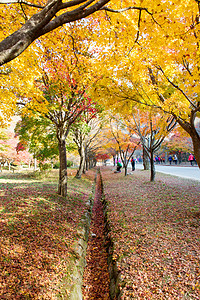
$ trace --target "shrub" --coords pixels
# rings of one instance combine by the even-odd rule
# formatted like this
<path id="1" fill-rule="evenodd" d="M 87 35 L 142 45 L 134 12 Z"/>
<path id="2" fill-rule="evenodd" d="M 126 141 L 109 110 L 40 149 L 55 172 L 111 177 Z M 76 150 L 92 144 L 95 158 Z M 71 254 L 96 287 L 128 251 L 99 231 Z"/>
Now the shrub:
<path id="1" fill-rule="evenodd" d="M 59 169 L 60 167 L 60 162 L 56 162 L 53 167 L 55 169 Z M 73 162 L 69 160 L 67 162 L 67 167 L 69 167 L 73 166 Z"/>

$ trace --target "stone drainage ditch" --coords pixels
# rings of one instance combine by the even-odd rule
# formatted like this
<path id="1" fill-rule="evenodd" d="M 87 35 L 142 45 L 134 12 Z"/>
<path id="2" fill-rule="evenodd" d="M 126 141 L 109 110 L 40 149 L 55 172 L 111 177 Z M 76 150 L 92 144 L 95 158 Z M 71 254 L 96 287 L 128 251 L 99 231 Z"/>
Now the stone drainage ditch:
<path id="1" fill-rule="evenodd" d="M 102 199 L 102 186 L 100 174 L 98 171 L 96 182 L 96 186 L 91 220 L 89 237 L 87 246 L 86 265 L 84 273 L 83 286 L 83 300 L 89 300 L 93 299 L 98 300 L 110 300 L 110 291 L 109 293 L 110 286 L 110 282 L 108 268 L 108 253 L 107 255 L 104 233 L 105 226 L 104 223 L 104 219 Z"/>
<path id="2" fill-rule="evenodd" d="M 75 246 L 74 251 L 78 254 L 79 258 L 74 261 L 74 271 L 72 274 L 72 281 L 75 283 L 71 287 L 70 297 L 66 299 L 75 300 L 113 300 L 120 299 L 120 292 L 119 288 L 120 274 L 117 269 L 116 263 L 112 260 L 112 250 L 113 244 L 109 237 L 109 224 L 107 218 L 107 205 L 104 199 L 103 192 L 103 187 L 100 172 L 99 170 L 97 171 L 95 188 L 93 196 L 89 199 L 88 206 L 88 211 L 84 219 L 84 226 L 79 233 L 80 238 Z"/>

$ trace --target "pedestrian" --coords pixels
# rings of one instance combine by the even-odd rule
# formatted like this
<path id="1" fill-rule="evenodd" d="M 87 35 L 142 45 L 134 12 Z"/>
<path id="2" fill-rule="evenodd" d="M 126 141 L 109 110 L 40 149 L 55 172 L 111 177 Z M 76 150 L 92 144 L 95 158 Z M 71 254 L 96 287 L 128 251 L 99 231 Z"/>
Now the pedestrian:
<path id="1" fill-rule="evenodd" d="M 177 164 L 178 159 L 176 153 L 173 157 L 173 160 L 175 164 L 176 166 Z"/>
<path id="2" fill-rule="evenodd" d="M 170 154 L 168 158 L 170 165 L 171 165 L 172 160 L 172 156 Z"/>
<path id="3" fill-rule="evenodd" d="M 194 157 L 192 153 L 190 153 L 188 160 L 190 163 L 192 167 L 193 165 Z"/>
<path id="4" fill-rule="evenodd" d="M 132 157 L 131 159 L 132 171 L 135 171 L 135 159 Z"/>
<path id="5" fill-rule="evenodd" d="M 159 159 L 158 161 L 158 156 L 156 156 L 154 162 L 158 163 Z"/>

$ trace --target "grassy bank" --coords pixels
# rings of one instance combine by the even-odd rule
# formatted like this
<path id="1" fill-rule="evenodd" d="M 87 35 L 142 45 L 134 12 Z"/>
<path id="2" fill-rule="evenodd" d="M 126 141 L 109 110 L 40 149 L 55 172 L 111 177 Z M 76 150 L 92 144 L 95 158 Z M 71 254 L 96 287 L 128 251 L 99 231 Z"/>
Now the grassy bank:
<path id="1" fill-rule="evenodd" d="M 114 174 L 110 167 L 102 167 L 101 170 L 104 188 L 105 197 L 108 207 L 107 216 L 110 227 L 110 237 L 114 244 L 113 249 L 113 258 L 117 264 L 121 279 L 120 285 L 121 295 L 121 299 L 200 299 L 200 283 L 200 229 L 199 225 L 200 209 L 199 203 L 200 199 L 200 183 L 195 181 L 183 179 L 163 174 L 157 174 L 155 183 L 149 182 L 149 171 L 135 171 L 134 174 L 126 177 L 122 174 Z"/>
<path id="2" fill-rule="evenodd" d="M 57 195 L 58 171 L 53 171 L 42 178 L 37 178 L 28 173 L 14 173 L 4 172 L 0 173 L 0 283 L 0 299 L 55 299 L 62 298 L 63 289 L 62 287 L 65 281 L 70 279 L 71 260 L 75 254 L 72 246 L 78 237 L 77 230 L 81 225 L 81 218 L 88 208 L 86 204 L 89 197 L 92 191 L 92 185 L 94 181 L 95 171 L 90 171 L 80 180 L 74 178 L 74 170 L 69 170 L 68 191 L 68 197 L 65 199 Z M 67 291 L 63 292 L 67 295 Z"/>

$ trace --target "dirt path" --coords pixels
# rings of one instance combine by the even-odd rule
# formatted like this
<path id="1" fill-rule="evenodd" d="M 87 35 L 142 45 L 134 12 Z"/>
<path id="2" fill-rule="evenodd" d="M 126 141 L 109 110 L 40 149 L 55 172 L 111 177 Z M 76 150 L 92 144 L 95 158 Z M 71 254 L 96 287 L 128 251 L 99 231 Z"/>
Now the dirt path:
<path id="1" fill-rule="evenodd" d="M 109 278 L 107 262 L 107 254 L 104 243 L 104 227 L 103 212 L 103 208 L 102 204 L 100 200 L 102 196 L 102 192 L 100 175 L 98 172 L 97 178 L 95 196 L 93 208 L 89 239 L 88 242 L 87 254 L 86 258 L 87 264 L 84 274 L 83 289 L 83 299 L 86 300 L 91 299 L 100 300 L 110 300 L 109 291 Z"/>

